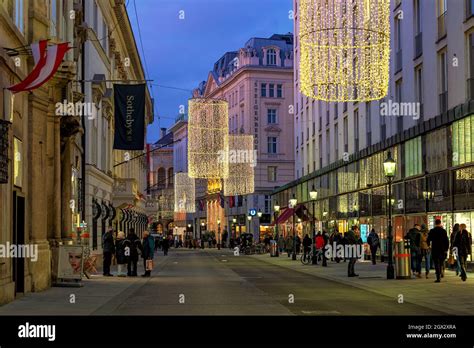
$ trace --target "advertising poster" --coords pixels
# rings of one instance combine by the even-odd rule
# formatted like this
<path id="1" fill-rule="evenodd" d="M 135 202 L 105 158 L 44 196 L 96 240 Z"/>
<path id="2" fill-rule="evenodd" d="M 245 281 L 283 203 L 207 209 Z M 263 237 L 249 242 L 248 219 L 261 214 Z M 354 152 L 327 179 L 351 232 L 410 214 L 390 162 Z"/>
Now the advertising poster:
<path id="1" fill-rule="evenodd" d="M 59 247 L 58 277 L 58 278 L 63 279 L 76 279 L 81 280 L 82 276 L 83 264 L 83 246 L 69 246 L 63 245 Z"/>

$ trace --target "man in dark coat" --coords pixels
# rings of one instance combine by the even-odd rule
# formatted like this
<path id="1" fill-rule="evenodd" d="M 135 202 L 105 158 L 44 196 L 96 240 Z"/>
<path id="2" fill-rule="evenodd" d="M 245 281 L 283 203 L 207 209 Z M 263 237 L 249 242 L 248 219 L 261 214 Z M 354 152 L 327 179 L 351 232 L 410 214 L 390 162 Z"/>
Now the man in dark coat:
<path id="1" fill-rule="evenodd" d="M 456 257 L 459 261 L 461 270 L 460 271 L 461 280 L 466 281 L 467 277 L 466 268 L 466 262 L 468 255 L 472 255 L 472 239 L 471 235 L 466 228 L 466 224 L 461 224 L 459 232 L 456 235 L 453 244 L 453 251 L 455 249 Z"/>
<path id="2" fill-rule="evenodd" d="M 357 248 L 358 245 L 361 244 L 359 230 L 358 226 L 354 225 L 353 225 L 351 230 L 348 231 L 344 236 L 348 245 L 352 245 L 351 251 L 356 252 Z M 359 275 L 355 273 L 355 264 L 357 260 L 357 255 L 347 255 L 346 257 L 346 249 L 350 249 L 349 248 L 345 248 L 344 251 L 344 258 L 348 258 L 349 259 L 348 268 L 348 277 L 356 277 Z"/>
<path id="3" fill-rule="evenodd" d="M 103 275 L 106 276 L 113 276 L 110 272 L 110 268 L 112 259 L 112 256 L 115 252 L 115 247 L 112 228 L 111 230 L 110 228 L 102 237 L 103 260 Z"/>
<path id="4" fill-rule="evenodd" d="M 151 273 L 151 270 L 147 270 L 147 260 L 153 260 L 154 256 L 154 238 L 150 236 L 148 231 L 143 232 L 143 249 L 142 256 L 144 260 L 144 264 L 145 272 L 142 276 L 143 277 L 150 277 Z"/>
<path id="5" fill-rule="evenodd" d="M 378 235 L 375 231 L 376 230 L 372 228 L 372 229 L 368 236 L 367 241 L 368 244 L 370 248 L 371 254 L 371 258 L 373 266 L 374 265 L 376 264 L 376 257 L 377 249 L 379 248 L 380 242 Z"/>
<path id="6" fill-rule="evenodd" d="M 170 243 L 168 238 L 166 237 L 167 238 L 163 238 L 162 245 L 162 249 L 164 253 L 164 256 L 167 256 L 168 255 L 169 245 Z"/>
<path id="7" fill-rule="evenodd" d="M 137 276 L 137 264 L 139 256 L 139 249 L 141 252 L 141 243 L 139 238 L 135 233 L 134 228 L 130 228 L 127 238 L 129 242 L 130 250 L 130 256 L 128 260 L 127 272 L 127 276 Z"/>
<path id="8" fill-rule="evenodd" d="M 435 227 L 429 231 L 428 235 L 427 242 L 431 247 L 431 255 L 434 262 L 436 273 L 436 278 L 437 278 L 435 282 L 439 283 L 442 275 L 442 270 L 443 264 L 446 258 L 449 247 L 449 239 L 446 230 L 442 226 L 440 219 L 435 219 Z"/>
<path id="9" fill-rule="evenodd" d="M 406 235 L 405 234 L 405 239 L 409 241 L 410 250 L 411 254 L 411 266 L 412 274 L 421 279 L 421 251 L 420 247 L 421 243 L 421 234 L 420 232 L 421 228 L 419 224 L 415 224 L 413 228 L 412 227 Z"/>

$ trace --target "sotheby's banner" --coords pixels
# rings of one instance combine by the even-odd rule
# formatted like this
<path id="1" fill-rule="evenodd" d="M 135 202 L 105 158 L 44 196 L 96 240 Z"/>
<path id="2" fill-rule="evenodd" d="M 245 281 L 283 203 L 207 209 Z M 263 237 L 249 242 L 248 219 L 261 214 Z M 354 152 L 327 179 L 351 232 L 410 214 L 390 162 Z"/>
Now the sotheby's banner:
<path id="1" fill-rule="evenodd" d="M 127 150 L 144 150 L 145 126 L 145 84 L 126 85 L 120 84 L 114 84 L 115 123 L 114 149 Z"/>

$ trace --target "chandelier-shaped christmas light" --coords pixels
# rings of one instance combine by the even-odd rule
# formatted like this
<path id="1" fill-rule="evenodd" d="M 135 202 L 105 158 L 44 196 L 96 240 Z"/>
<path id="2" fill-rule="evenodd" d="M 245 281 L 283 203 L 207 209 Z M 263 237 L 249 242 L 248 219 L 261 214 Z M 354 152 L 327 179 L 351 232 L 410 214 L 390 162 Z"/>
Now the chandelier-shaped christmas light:
<path id="1" fill-rule="evenodd" d="M 300 49 L 300 90 L 304 95 L 319 100 L 331 102 L 364 101 L 377 100 L 387 96 L 389 77 L 390 42 L 390 0 L 301 0 L 299 13 L 300 19 L 299 33 Z"/>
<path id="2" fill-rule="evenodd" d="M 228 105 L 227 101 L 218 99 L 195 98 L 189 100 L 188 127 L 188 161 L 189 177 L 194 178 L 214 179 L 225 178 L 228 176 L 229 170 L 227 162 L 222 159 L 227 155 L 228 147 Z"/>
<path id="3" fill-rule="evenodd" d="M 254 139 L 252 135 L 229 135 L 229 155 L 227 159 L 229 166 L 229 174 L 228 178 L 224 179 L 224 194 L 225 196 L 250 194 L 254 192 L 254 168 L 256 164 L 256 160 L 253 149 Z"/>
<path id="4" fill-rule="evenodd" d="M 195 180 L 189 177 L 187 173 L 175 173 L 175 193 L 174 195 L 175 199 L 174 212 L 180 212 L 195 213 Z"/>

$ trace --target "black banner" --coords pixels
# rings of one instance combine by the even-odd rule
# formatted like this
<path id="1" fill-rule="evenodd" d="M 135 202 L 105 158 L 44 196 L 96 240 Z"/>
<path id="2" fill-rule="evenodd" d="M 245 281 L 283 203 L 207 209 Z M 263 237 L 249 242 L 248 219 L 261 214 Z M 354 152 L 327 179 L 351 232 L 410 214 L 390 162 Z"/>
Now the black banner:
<path id="1" fill-rule="evenodd" d="M 115 125 L 114 149 L 127 150 L 143 150 L 145 141 L 145 93 L 146 85 L 142 84 L 128 85 L 114 84 Z"/>

